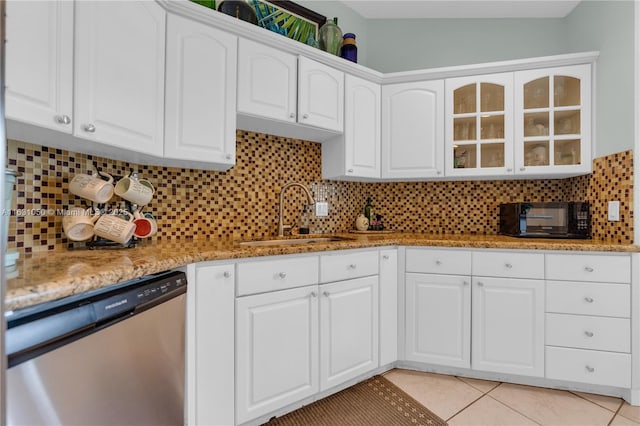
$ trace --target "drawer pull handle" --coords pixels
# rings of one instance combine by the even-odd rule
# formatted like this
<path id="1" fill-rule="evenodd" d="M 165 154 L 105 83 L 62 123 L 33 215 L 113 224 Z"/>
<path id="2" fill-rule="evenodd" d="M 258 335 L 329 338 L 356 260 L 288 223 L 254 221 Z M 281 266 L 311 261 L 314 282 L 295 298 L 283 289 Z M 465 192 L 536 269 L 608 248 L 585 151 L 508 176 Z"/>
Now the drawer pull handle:
<path id="1" fill-rule="evenodd" d="M 594 333 L 590 331 L 585 331 L 584 334 L 588 337 L 593 337 L 594 335 Z"/>
<path id="2" fill-rule="evenodd" d="M 223 277 L 226 278 L 230 278 L 231 275 L 229 271 L 226 271 L 223 273 Z"/>
<path id="3" fill-rule="evenodd" d="M 356 269 L 357 265 L 355 264 L 350 264 L 349 266 L 348 264 L 348 269 L 352 269 L 352 270 Z"/>
<path id="4" fill-rule="evenodd" d="M 594 272 L 594 269 L 591 267 L 587 266 L 583 269 L 587 272 Z"/>
<path id="5" fill-rule="evenodd" d="M 484 285 L 484 283 L 483 282 L 479 282 L 476 284 L 480 287 L 483 287 Z"/>
<path id="6" fill-rule="evenodd" d="M 329 297 L 330 295 L 331 294 L 327 291 L 324 291 L 323 294 L 325 297 Z"/>
<path id="7" fill-rule="evenodd" d="M 589 373 L 593 373 L 595 370 L 596 369 L 588 365 L 586 365 L 585 368 Z"/>
<path id="8" fill-rule="evenodd" d="M 506 263 L 505 266 L 507 269 L 511 269 L 513 267 L 512 264 L 508 263 Z"/>
<path id="9" fill-rule="evenodd" d="M 584 300 L 588 303 L 593 303 L 594 301 L 594 299 L 590 297 L 585 297 Z"/>
<path id="10" fill-rule="evenodd" d="M 440 265 L 443 263 L 439 260 L 437 260 L 435 261 L 436 265 Z"/>
<path id="11" fill-rule="evenodd" d="M 314 291 L 315 292 L 311 292 L 310 295 L 311 298 L 315 298 L 317 297 L 317 293 Z"/>
<path id="12" fill-rule="evenodd" d="M 383 259 L 386 260 L 390 259 L 389 258 L 389 255 L 383 255 Z"/>
<path id="13" fill-rule="evenodd" d="M 284 272 L 280 272 L 278 275 L 278 277 L 282 279 L 286 278 L 287 274 Z"/>

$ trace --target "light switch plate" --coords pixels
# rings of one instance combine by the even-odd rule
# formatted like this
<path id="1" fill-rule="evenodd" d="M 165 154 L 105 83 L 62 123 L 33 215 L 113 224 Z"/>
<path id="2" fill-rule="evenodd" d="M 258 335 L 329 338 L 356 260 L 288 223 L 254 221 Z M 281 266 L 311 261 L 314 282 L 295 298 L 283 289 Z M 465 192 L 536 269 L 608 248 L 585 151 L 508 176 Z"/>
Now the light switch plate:
<path id="1" fill-rule="evenodd" d="M 619 201 L 609 201 L 608 206 L 608 220 L 611 221 L 619 221 L 620 219 L 620 205 Z"/>
<path id="2" fill-rule="evenodd" d="M 315 209 L 315 214 L 317 217 L 328 216 L 328 203 L 326 202 L 317 202 L 315 203 L 316 211 Z"/>

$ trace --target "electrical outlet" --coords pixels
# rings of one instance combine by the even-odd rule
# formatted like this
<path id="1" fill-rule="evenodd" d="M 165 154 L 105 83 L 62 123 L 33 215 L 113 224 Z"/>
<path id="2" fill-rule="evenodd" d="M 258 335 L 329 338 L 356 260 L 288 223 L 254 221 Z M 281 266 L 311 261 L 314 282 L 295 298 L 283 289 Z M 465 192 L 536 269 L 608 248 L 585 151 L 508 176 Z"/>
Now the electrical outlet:
<path id="1" fill-rule="evenodd" d="M 315 205 L 315 214 L 317 217 L 328 216 L 328 203 L 326 202 L 316 202 Z"/>
<path id="2" fill-rule="evenodd" d="M 609 201 L 608 206 L 608 220 L 611 221 L 619 221 L 620 219 L 620 202 L 618 201 Z"/>

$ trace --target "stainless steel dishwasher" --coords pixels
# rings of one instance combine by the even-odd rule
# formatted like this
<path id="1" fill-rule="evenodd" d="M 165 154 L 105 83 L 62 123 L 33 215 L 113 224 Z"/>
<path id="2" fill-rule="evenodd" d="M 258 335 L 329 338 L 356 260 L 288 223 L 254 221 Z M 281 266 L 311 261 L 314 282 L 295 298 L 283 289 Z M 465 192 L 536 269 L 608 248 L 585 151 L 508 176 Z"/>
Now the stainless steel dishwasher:
<path id="1" fill-rule="evenodd" d="M 187 281 L 184 273 L 174 271 L 129 281 L 102 289 L 23 309 L 7 312 L 6 348 L 8 357 L 7 386 L 7 425 L 185 425 L 184 402 L 185 376 L 185 308 Z"/>

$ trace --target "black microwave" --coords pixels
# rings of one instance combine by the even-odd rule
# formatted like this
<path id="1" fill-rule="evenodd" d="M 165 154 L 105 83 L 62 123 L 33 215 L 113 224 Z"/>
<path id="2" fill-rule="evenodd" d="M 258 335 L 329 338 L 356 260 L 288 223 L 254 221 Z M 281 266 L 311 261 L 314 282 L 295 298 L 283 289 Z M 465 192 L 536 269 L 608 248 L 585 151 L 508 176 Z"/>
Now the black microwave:
<path id="1" fill-rule="evenodd" d="M 541 202 L 537 203 L 527 202 L 500 204 L 499 234 L 518 237 L 562 238 L 573 239 L 586 239 L 591 238 L 591 219 L 588 202 Z"/>

